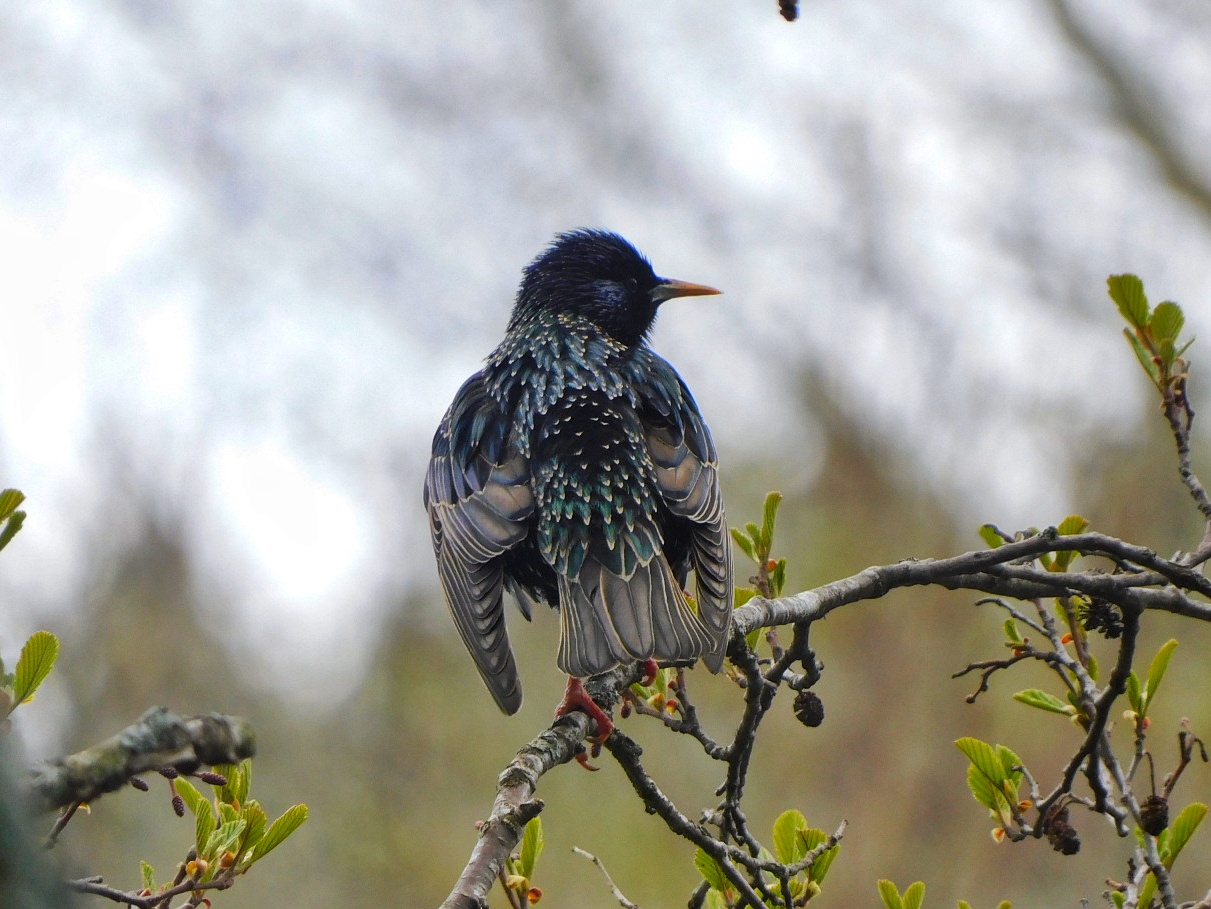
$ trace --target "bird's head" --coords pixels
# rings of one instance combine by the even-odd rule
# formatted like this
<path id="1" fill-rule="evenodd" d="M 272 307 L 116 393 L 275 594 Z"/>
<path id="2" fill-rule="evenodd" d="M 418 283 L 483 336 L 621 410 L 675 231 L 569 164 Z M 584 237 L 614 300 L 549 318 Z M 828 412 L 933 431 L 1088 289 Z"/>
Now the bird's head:
<path id="1" fill-rule="evenodd" d="M 541 314 L 568 314 L 582 317 L 616 340 L 628 346 L 638 345 L 644 340 L 653 323 L 660 304 L 673 297 L 718 294 L 715 288 L 656 276 L 649 261 L 626 240 L 617 234 L 599 230 L 581 229 L 559 234 L 550 246 L 526 267 L 509 328 L 520 328 Z"/>

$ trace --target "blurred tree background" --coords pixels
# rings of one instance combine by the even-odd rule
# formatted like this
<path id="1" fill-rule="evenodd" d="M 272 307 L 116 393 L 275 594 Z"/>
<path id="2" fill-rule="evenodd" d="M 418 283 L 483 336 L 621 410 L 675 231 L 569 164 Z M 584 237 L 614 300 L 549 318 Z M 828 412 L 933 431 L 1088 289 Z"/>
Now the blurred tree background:
<path id="1" fill-rule="evenodd" d="M 1152 1 L 1109 9 L 1090 2 L 818 2 L 789 26 L 771 2 L 393 4 L 377 0 L 184 6 L 121 0 L 51 0 L 0 9 L 0 478 L 28 494 L 26 527 L 0 561 L 0 652 L 47 626 L 64 641 L 58 670 L 16 724 L 30 761 L 84 746 L 124 726 L 150 705 L 249 715 L 259 731 L 256 790 L 271 812 L 305 800 L 312 820 L 219 906 L 438 904 L 465 861 L 501 766 L 547 719 L 560 691 L 552 616 L 512 623 L 528 697 L 518 718 L 498 716 L 448 622 L 436 585 L 419 490 L 431 434 L 450 395 L 501 335 L 520 269 L 557 230 L 587 224 L 621 231 L 651 256 L 659 272 L 724 287 L 726 297 L 668 308 L 654 342 L 683 372 L 717 435 L 732 521 L 754 519 L 765 489 L 784 491 L 780 542 L 794 591 L 878 563 L 976 548 L 978 523 L 1048 525 L 1077 510 L 1101 530 L 1171 553 L 1202 533 L 1175 474 L 1172 448 L 1103 290 L 1107 273 L 1135 270 L 1154 293 L 1183 301 L 1194 334 L 1208 337 L 1211 227 L 1211 16 L 1204 4 Z M 838 612 L 815 630 L 827 719 L 813 731 L 776 709 L 755 758 L 750 814 L 803 811 L 816 827 L 851 824 L 823 898 L 838 905 L 876 905 L 875 878 L 928 881 L 931 904 L 1073 905 L 1095 897 L 1127 851 L 1105 831 L 1065 858 L 1038 844 L 994 845 L 964 783 L 965 760 L 949 743 L 962 734 L 1003 742 L 1037 719 L 1007 697 L 1017 678 L 968 707 L 973 680 L 948 676 L 995 645 L 1000 617 L 931 590 Z M 690 851 L 640 810 L 620 772 L 557 771 L 542 781 L 547 848 L 538 879 L 552 905 L 617 905 L 575 844 L 601 857 L 628 896 L 647 907 L 682 902 L 696 877 Z M 70 871 L 133 887 L 140 857 L 169 868 L 189 835 L 161 789 L 108 796 L 70 825 L 58 850 Z M 1149 615 L 1141 653 L 1175 634 L 1182 640 L 1153 723 L 1211 731 L 1205 664 L 1209 631 Z M 684 760 L 670 795 L 703 806 L 717 782 L 684 744 L 634 718 L 625 727 L 648 746 L 654 772 Z M 727 681 L 700 679 L 694 693 L 707 712 L 737 709 Z M 1196 344 L 1193 403 L 1210 400 Z M 1205 426 L 1196 421 L 1196 463 L 1209 473 Z M 1021 755 L 1042 768 L 1056 739 Z"/>

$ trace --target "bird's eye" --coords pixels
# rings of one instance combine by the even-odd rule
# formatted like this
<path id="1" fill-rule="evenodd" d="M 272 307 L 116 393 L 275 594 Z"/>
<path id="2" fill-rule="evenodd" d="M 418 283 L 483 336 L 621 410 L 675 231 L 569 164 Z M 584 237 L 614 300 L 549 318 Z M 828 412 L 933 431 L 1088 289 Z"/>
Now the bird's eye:
<path id="1" fill-rule="evenodd" d="M 639 285 L 638 279 L 631 277 L 626 279 L 625 286 L 627 290 L 633 292 L 637 290 Z"/>

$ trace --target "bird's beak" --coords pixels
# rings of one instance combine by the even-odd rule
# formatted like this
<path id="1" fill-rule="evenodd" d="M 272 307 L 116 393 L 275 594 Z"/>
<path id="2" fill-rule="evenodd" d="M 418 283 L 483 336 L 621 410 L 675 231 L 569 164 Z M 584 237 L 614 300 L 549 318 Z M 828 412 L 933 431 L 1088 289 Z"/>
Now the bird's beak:
<path id="1" fill-rule="evenodd" d="M 715 295 L 723 293 L 714 287 L 672 279 L 661 279 L 659 283 L 651 290 L 650 295 L 653 302 L 659 304 L 676 297 L 707 295 Z"/>

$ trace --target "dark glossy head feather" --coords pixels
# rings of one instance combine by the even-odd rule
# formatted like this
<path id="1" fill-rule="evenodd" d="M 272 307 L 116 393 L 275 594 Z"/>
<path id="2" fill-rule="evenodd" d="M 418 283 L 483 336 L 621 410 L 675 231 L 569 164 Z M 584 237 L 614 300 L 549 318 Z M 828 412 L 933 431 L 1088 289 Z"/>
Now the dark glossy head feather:
<path id="1" fill-rule="evenodd" d="M 675 296 L 716 293 L 715 289 L 662 278 L 656 275 L 647 259 L 629 242 L 615 233 L 589 229 L 580 229 L 559 234 L 551 245 L 526 267 L 509 326 L 509 331 L 522 330 L 545 314 L 578 316 L 591 322 L 612 338 L 628 346 L 640 344 L 651 328 L 660 302 Z"/>

